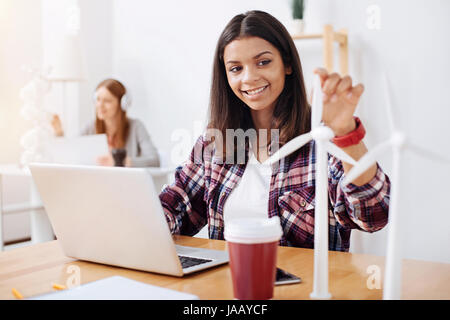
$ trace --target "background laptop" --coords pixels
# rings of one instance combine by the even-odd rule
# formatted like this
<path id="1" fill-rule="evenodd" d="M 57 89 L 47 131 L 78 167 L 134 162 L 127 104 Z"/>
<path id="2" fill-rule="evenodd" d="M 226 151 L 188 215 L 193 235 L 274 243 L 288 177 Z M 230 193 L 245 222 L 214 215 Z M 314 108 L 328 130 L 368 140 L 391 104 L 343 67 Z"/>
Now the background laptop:
<path id="1" fill-rule="evenodd" d="M 55 137 L 48 142 L 46 146 L 46 151 L 49 158 L 49 162 L 61 164 L 82 165 L 96 165 L 96 159 L 100 156 L 107 154 L 109 151 L 106 134 L 97 134 L 93 135 L 86 135 L 68 138 L 66 137 Z"/>
<path id="2" fill-rule="evenodd" d="M 67 256 L 83 260 L 140 270 L 179 276 L 228 262 L 228 253 L 223 251 L 181 246 L 175 246 L 158 196 L 155 190 L 151 175 L 143 168 L 131 168 L 79 166 L 56 164 L 36 164 L 30 164 L 30 170 L 57 238 Z"/>

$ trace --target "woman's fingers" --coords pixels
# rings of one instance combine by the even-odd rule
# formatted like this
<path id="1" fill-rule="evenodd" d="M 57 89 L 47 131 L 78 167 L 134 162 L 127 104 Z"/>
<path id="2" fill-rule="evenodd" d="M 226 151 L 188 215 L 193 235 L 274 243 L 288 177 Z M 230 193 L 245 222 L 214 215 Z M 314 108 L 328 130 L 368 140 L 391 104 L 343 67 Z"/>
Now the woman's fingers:
<path id="1" fill-rule="evenodd" d="M 323 91 L 324 95 L 323 100 L 325 102 L 329 100 L 331 96 L 335 95 L 336 88 L 339 83 L 341 79 L 339 75 L 337 73 L 333 73 L 328 76 L 323 86 Z"/>
<path id="2" fill-rule="evenodd" d="M 340 77 L 337 73 L 333 73 L 329 75 L 323 86 L 323 92 L 328 95 L 330 95 L 335 92 L 336 88 L 336 87 L 339 83 L 341 78 Z"/>
<path id="3" fill-rule="evenodd" d="M 338 73 L 333 73 L 329 74 L 327 70 L 323 68 L 314 68 L 314 73 L 319 75 L 321 80 L 323 93 L 324 93 L 323 99 L 324 103 L 328 101 L 335 102 L 339 99 L 339 96 L 344 95 L 349 100 L 353 102 L 358 101 L 364 90 L 364 87 L 361 83 L 352 88 L 352 78 L 347 75 L 341 78 Z"/>
<path id="4" fill-rule="evenodd" d="M 51 123 L 53 126 L 54 127 L 59 125 L 60 124 L 60 120 L 58 115 L 55 114 L 52 116 Z"/>
<path id="5" fill-rule="evenodd" d="M 347 95 L 347 99 L 352 100 L 350 101 L 355 101 L 357 102 L 364 91 L 364 85 L 360 84 L 357 85 L 351 89 L 351 90 Z"/>
<path id="6" fill-rule="evenodd" d="M 326 69 L 322 68 L 318 68 L 314 69 L 313 73 L 318 74 L 321 80 L 321 82 L 322 88 L 325 81 L 328 77 L 328 71 Z"/>
<path id="7" fill-rule="evenodd" d="M 51 122 L 51 124 L 55 133 L 56 136 L 63 136 L 63 133 L 61 121 L 58 115 L 54 114 L 52 117 Z"/>
<path id="8" fill-rule="evenodd" d="M 327 70 L 323 68 L 317 68 L 312 72 L 319 75 L 321 82 L 322 90 L 324 94 L 323 97 L 323 102 L 327 102 L 330 98 L 333 88 L 338 82 L 340 78 L 338 74 L 336 73 L 329 74 Z"/>
<path id="9" fill-rule="evenodd" d="M 351 77 L 347 75 L 348 76 L 344 76 L 339 83 L 336 88 L 336 94 L 339 95 L 340 95 L 348 90 L 352 88 L 352 81 Z"/>
<path id="10" fill-rule="evenodd" d="M 104 155 L 97 157 L 96 161 L 98 165 L 105 166 L 110 166 L 111 164 L 111 159 L 112 157 L 108 155 Z"/>

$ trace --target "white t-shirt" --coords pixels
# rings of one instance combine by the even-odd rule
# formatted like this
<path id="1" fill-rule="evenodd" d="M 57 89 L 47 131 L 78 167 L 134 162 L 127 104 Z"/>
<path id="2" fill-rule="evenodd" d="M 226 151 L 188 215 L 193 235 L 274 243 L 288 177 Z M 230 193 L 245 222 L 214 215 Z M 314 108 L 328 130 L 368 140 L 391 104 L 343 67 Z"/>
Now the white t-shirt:
<path id="1" fill-rule="evenodd" d="M 235 218 L 247 218 L 251 217 L 268 218 L 268 209 L 270 185 L 272 171 L 271 166 L 261 164 L 256 158 L 253 151 L 250 148 L 249 153 L 249 160 L 245 170 L 237 186 L 236 186 L 228 197 L 224 205 L 224 223 Z"/>

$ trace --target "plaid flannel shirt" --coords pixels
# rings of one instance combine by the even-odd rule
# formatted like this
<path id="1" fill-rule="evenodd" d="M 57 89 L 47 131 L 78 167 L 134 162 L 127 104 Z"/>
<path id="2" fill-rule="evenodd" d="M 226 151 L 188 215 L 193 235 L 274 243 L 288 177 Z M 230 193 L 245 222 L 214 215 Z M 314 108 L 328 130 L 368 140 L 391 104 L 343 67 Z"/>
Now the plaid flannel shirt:
<path id="1" fill-rule="evenodd" d="M 174 183 L 163 190 L 159 196 L 172 234 L 194 235 L 208 223 L 209 239 L 224 239 L 224 227 L 223 210 L 225 201 L 239 182 L 246 167 L 248 153 L 244 164 L 230 164 L 218 162 L 214 156 L 214 148 L 207 148 L 210 144 L 202 135 L 197 141 L 188 161 L 176 169 Z M 387 176 L 378 165 L 376 174 L 371 181 L 362 186 L 350 184 L 344 188 L 341 184 L 344 173 L 342 162 L 329 154 L 328 168 L 329 202 L 329 249 L 337 251 L 349 251 L 351 229 L 373 232 L 381 229 L 387 224 L 388 216 L 390 181 Z M 268 207 L 268 217 L 279 215 L 283 232 L 280 245 L 314 248 L 314 211 L 315 189 L 315 145 L 312 141 L 300 149 L 292 159 L 282 161 L 272 173 Z M 203 152 L 194 152 L 200 148 Z"/>

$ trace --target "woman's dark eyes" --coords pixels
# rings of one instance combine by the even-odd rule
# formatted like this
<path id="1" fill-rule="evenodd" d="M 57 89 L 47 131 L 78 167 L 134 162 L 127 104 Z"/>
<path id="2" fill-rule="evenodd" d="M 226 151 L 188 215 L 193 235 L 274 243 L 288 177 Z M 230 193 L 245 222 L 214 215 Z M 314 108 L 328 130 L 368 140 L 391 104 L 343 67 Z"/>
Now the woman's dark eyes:
<path id="1" fill-rule="evenodd" d="M 269 59 L 264 59 L 266 60 L 262 60 L 257 63 L 258 66 L 263 66 L 268 64 L 272 61 Z M 242 68 L 241 66 L 234 66 L 228 70 L 231 72 L 237 72 L 243 69 Z"/>
<path id="2" fill-rule="evenodd" d="M 243 67 L 235 66 L 231 68 L 230 67 L 230 72 L 236 72 L 241 70 L 242 68 Z"/>
<path id="3" fill-rule="evenodd" d="M 257 64 L 260 65 L 266 65 L 270 63 L 272 61 L 268 59 L 266 59 L 261 61 Z"/>

